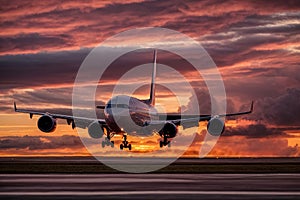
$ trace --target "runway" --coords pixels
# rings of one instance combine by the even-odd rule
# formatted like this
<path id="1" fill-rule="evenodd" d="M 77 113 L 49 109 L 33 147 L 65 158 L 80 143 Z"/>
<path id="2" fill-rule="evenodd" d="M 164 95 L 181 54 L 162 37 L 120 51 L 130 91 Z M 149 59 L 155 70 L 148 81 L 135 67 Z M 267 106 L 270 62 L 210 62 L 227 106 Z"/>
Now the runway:
<path id="1" fill-rule="evenodd" d="M 0 198 L 7 199 L 104 199 L 202 199 L 284 199 L 300 199 L 300 174 L 0 174 Z"/>

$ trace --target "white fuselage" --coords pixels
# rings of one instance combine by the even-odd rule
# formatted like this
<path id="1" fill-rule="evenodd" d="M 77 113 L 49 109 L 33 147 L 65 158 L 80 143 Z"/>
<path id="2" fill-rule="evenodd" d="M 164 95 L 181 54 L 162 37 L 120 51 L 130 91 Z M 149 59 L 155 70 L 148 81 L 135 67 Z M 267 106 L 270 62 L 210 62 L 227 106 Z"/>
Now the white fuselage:
<path id="1" fill-rule="evenodd" d="M 104 109 L 105 119 L 106 122 L 111 131 L 117 133 L 124 132 L 132 134 L 141 135 L 151 135 L 153 131 L 153 128 L 147 127 L 150 121 L 156 119 L 157 110 L 151 105 L 147 104 L 147 102 L 136 98 L 124 95 L 116 96 L 109 100 Z"/>

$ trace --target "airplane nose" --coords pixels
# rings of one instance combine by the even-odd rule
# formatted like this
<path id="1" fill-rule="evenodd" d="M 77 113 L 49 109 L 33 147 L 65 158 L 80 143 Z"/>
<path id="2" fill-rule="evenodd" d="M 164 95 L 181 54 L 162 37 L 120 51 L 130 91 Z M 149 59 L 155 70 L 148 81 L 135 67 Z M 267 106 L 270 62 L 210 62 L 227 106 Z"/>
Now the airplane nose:
<path id="1" fill-rule="evenodd" d="M 126 115 L 130 115 L 129 114 L 128 110 L 126 113 L 126 110 L 122 109 L 115 108 L 114 110 L 113 108 L 111 112 L 115 120 L 120 120 L 128 116 Z"/>

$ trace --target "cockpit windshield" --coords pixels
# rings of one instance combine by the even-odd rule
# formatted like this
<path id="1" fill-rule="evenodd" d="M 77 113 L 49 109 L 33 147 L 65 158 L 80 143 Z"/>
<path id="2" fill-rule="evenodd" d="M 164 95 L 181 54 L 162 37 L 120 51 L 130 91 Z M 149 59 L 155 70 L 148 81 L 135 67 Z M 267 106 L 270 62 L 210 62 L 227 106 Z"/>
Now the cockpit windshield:
<path id="1" fill-rule="evenodd" d="M 127 109 L 130 107 L 126 104 L 113 104 L 109 103 L 108 105 L 107 103 L 107 108 L 122 108 Z"/>

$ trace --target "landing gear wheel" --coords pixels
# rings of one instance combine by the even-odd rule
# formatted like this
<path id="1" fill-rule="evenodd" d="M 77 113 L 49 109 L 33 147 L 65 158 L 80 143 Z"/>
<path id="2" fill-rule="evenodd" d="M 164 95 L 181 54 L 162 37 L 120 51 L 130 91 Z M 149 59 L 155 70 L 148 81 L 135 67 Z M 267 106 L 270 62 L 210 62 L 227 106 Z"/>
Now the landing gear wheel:
<path id="1" fill-rule="evenodd" d="M 111 146 L 113 149 L 114 145 L 114 141 L 110 141 L 110 138 L 106 137 L 104 141 L 102 141 L 102 148 L 104 148 L 106 146 Z"/>
<path id="2" fill-rule="evenodd" d="M 123 150 L 123 148 L 128 148 L 130 151 L 132 148 L 131 144 L 129 144 L 129 142 L 127 140 L 127 136 L 125 133 L 123 136 L 123 140 L 121 145 L 120 143 L 120 149 Z"/>
<path id="3" fill-rule="evenodd" d="M 164 137 L 163 140 L 160 141 L 160 148 L 161 148 L 168 145 L 168 147 L 171 147 L 171 143 L 172 142 L 168 141 L 167 137 Z"/>

